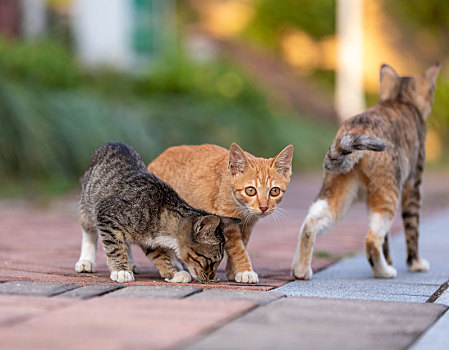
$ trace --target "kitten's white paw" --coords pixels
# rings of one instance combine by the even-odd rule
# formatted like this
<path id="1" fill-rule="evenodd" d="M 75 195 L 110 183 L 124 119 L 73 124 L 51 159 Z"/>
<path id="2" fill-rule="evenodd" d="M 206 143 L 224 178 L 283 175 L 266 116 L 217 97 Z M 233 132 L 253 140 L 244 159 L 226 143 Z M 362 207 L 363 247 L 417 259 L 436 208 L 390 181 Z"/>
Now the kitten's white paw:
<path id="1" fill-rule="evenodd" d="M 90 273 L 95 272 L 96 267 L 94 262 L 88 260 L 82 259 L 78 261 L 75 266 L 75 271 L 79 273 L 84 272 Z"/>
<path id="2" fill-rule="evenodd" d="M 311 267 L 309 266 L 299 265 L 297 266 L 293 266 L 292 271 L 292 276 L 294 279 L 303 280 L 309 280 L 312 278 L 313 272 Z"/>
<path id="3" fill-rule="evenodd" d="M 140 274 L 141 270 L 139 265 L 137 263 L 133 262 L 128 262 L 128 265 L 131 271 L 133 271 L 134 274 Z"/>
<path id="4" fill-rule="evenodd" d="M 238 272 L 235 276 L 235 282 L 242 283 L 258 283 L 258 274 L 253 271 L 245 271 L 241 272 Z"/>
<path id="5" fill-rule="evenodd" d="M 191 282 L 191 276 L 189 272 L 185 271 L 179 271 L 175 273 L 172 279 L 170 279 L 166 278 L 165 280 L 166 282 L 175 283 L 187 283 Z"/>
<path id="6" fill-rule="evenodd" d="M 397 276 L 397 272 L 395 268 L 394 267 L 389 265 L 385 265 L 384 267 L 380 267 L 376 269 L 372 269 L 374 277 L 379 278 L 394 278 Z"/>
<path id="7" fill-rule="evenodd" d="M 409 266 L 409 270 L 412 272 L 425 272 L 429 270 L 430 266 L 429 262 L 425 259 L 421 258 L 420 259 L 414 260 L 411 266 Z"/>
<path id="8" fill-rule="evenodd" d="M 132 271 L 129 271 L 121 270 L 119 271 L 112 271 L 110 275 L 111 280 L 115 281 L 119 283 L 124 283 L 134 281 L 134 276 Z"/>

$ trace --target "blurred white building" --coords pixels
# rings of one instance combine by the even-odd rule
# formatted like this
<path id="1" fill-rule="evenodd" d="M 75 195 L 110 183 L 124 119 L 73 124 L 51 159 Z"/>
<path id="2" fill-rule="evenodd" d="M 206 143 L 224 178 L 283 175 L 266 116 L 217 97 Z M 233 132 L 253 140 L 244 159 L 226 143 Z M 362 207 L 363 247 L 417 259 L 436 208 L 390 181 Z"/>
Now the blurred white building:
<path id="1" fill-rule="evenodd" d="M 96 66 L 100 65 L 129 70 L 138 70 L 168 54 L 176 54 L 176 0 L 74 0 L 73 5 L 73 30 L 78 54 L 82 62 L 91 66 Z"/>

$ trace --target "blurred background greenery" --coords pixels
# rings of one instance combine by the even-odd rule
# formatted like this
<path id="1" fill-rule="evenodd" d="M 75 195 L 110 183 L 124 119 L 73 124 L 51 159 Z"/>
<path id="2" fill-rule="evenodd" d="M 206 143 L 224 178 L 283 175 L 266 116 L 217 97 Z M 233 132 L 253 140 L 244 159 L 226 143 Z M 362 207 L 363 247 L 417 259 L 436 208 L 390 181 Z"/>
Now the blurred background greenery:
<path id="1" fill-rule="evenodd" d="M 20 11 L 14 12 L 11 0 L 0 0 L 0 10 L 8 5 L 15 20 L 10 23 L 0 23 L 0 179 L 2 183 L 0 194 L 9 196 L 63 192 L 77 186 L 78 179 L 87 167 L 93 151 L 104 142 L 121 141 L 133 145 L 147 163 L 171 145 L 213 143 L 227 148 L 234 141 L 257 156 L 272 157 L 290 142 L 295 146 L 294 171 L 320 170 L 320 165 L 338 127 L 338 121 L 333 106 L 335 63 L 335 0 L 208 0 L 172 1 L 171 15 L 175 15 L 171 36 L 163 28 L 164 38 L 153 28 L 158 47 L 151 43 L 148 59 L 143 54 L 146 45 L 136 45 L 140 60 L 130 69 L 107 64 L 87 64 L 80 56 L 72 21 L 74 1 L 64 0 L 45 1 L 46 28 L 36 37 L 26 37 L 20 29 Z M 367 105 L 377 101 L 377 80 L 380 63 L 389 62 L 402 74 L 416 74 L 438 59 L 444 66 L 438 84 L 433 112 L 429 120 L 428 152 L 430 161 L 434 166 L 444 166 L 448 162 L 449 100 L 449 78 L 445 68 L 449 46 L 449 6 L 444 0 L 410 1 L 365 0 L 364 19 L 364 76 Z M 134 0 L 134 6 L 149 6 L 157 12 L 157 0 Z"/>

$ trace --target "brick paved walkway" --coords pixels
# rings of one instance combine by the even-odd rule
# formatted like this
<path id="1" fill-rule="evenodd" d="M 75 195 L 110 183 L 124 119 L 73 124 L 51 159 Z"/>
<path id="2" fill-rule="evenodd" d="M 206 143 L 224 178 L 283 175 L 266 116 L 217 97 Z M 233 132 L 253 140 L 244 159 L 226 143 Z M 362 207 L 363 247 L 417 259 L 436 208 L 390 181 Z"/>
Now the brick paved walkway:
<path id="1" fill-rule="evenodd" d="M 272 348 L 280 344 L 297 349 L 298 335 L 312 347 L 326 345 L 345 344 L 350 332 L 354 338 L 353 348 L 377 348 L 381 345 L 393 349 L 402 349 L 414 341 L 447 310 L 447 306 L 433 304 L 426 307 L 422 304 L 403 305 L 392 303 L 387 305 L 374 302 L 340 301 L 311 298 L 284 298 L 284 294 L 265 292 L 289 281 L 289 269 L 300 225 L 320 185 L 320 175 L 302 175 L 294 178 L 283 205 L 285 218 L 278 224 L 272 217 L 258 223 L 249 245 L 254 267 L 261 277 L 259 285 L 239 285 L 235 283 L 223 282 L 211 285 L 174 285 L 163 282 L 145 256 L 136 250 L 136 257 L 144 271 L 133 284 L 119 285 L 109 280 L 104 253 L 99 249 L 97 263 L 97 273 L 80 275 L 74 272 L 74 266 L 79 254 L 81 236 L 76 211 L 76 200 L 67 198 L 47 204 L 45 210 L 22 202 L 0 201 L 0 349 L 78 349 L 84 347 L 99 349 L 149 348 L 154 349 L 181 348 L 251 349 L 256 345 L 260 348 Z M 340 257 L 362 251 L 368 219 L 363 205 L 356 205 L 342 224 L 328 234 L 318 238 L 313 266 L 315 270 L 323 269 Z M 424 219 L 439 212 L 449 201 L 449 176 L 443 173 L 428 174 L 424 183 Z M 393 232 L 401 229 L 401 223 L 396 219 Z M 223 263 L 218 276 L 225 281 Z M 407 327 L 400 320 L 413 320 Z M 368 318 L 365 310 L 372 310 L 372 315 Z M 373 321 L 380 326 L 373 328 Z M 351 333 L 356 327 L 360 331 Z"/>

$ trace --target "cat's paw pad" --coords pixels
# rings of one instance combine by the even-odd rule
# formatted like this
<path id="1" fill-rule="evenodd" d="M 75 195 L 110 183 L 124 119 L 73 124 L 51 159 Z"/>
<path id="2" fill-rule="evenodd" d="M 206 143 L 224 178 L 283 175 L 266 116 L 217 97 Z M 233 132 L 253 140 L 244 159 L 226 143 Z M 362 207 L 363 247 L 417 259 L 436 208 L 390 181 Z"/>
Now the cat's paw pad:
<path id="1" fill-rule="evenodd" d="M 132 271 L 121 270 L 119 271 L 112 271 L 110 275 L 111 280 L 115 281 L 119 283 L 123 283 L 130 282 L 134 281 L 134 276 Z"/>
<path id="2" fill-rule="evenodd" d="M 235 276 L 235 282 L 242 283 L 258 283 L 258 274 L 253 271 L 245 271 L 241 272 L 238 272 Z"/>
<path id="3" fill-rule="evenodd" d="M 395 278 L 397 275 L 397 271 L 393 266 L 387 265 L 385 266 L 377 269 L 373 269 L 373 273 L 374 277 L 379 278 Z"/>
<path id="4" fill-rule="evenodd" d="M 79 273 L 86 272 L 86 273 L 90 273 L 95 272 L 96 267 L 94 262 L 93 262 L 89 260 L 82 259 L 77 262 L 75 266 L 75 271 Z"/>
<path id="5" fill-rule="evenodd" d="M 131 271 L 133 271 L 134 274 L 140 274 L 141 270 L 139 265 L 137 263 L 133 262 L 128 262 L 128 265 Z"/>
<path id="6" fill-rule="evenodd" d="M 302 266 L 294 266 L 291 273 L 293 278 L 295 279 L 302 280 L 309 280 L 312 278 L 313 272 L 311 267 L 309 266 L 304 266 L 300 265 Z"/>
<path id="7" fill-rule="evenodd" d="M 409 266 L 409 270 L 412 272 L 425 272 L 429 270 L 430 266 L 429 262 L 425 259 L 421 258 L 413 261 L 411 265 Z"/>
<path id="8" fill-rule="evenodd" d="M 173 278 L 170 279 L 166 278 L 165 280 L 166 282 L 175 283 L 187 283 L 191 282 L 191 276 L 189 272 L 185 271 L 179 271 L 174 274 Z"/>

